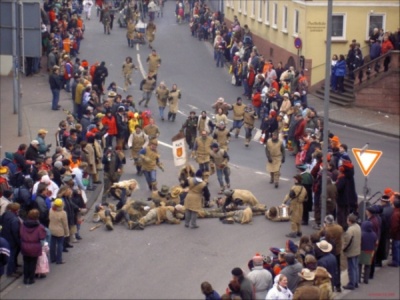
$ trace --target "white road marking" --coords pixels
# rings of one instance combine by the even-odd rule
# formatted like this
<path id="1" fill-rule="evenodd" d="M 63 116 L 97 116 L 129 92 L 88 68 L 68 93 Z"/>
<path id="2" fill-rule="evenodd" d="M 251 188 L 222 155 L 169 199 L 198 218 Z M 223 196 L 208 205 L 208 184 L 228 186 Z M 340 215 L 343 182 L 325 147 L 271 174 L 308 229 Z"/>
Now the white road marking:
<path id="1" fill-rule="evenodd" d="M 255 171 L 255 174 L 262 175 L 266 175 L 270 177 L 270 174 L 268 174 L 264 172 L 257 171 L 256 173 Z M 286 181 L 290 181 L 290 179 L 284 177 L 280 177 L 281 180 Z"/>
<path id="2" fill-rule="evenodd" d="M 139 44 L 137 42 L 136 46 L 136 50 L 139 51 Z"/>
<path id="3" fill-rule="evenodd" d="M 137 60 L 139 65 L 139 69 L 141 73 L 143 78 L 145 78 L 145 72 L 140 58 L 140 54 L 138 52 L 137 56 Z"/>
<path id="4" fill-rule="evenodd" d="M 380 124 L 382 124 L 382 122 L 376 122 L 374 123 L 367 124 L 364 126 L 368 127 Z"/>
<path id="5" fill-rule="evenodd" d="M 158 143 L 164 146 L 172 149 L 173 148 L 172 145 L 165 143 L 161 141 L 158 141 Z"/>
<path id="6" fill-rule="evenodd" d="M 188 104 L 187 105 L 192 109 L 197 109 L 195 110 L 199 109 L 195 106 Z"/>

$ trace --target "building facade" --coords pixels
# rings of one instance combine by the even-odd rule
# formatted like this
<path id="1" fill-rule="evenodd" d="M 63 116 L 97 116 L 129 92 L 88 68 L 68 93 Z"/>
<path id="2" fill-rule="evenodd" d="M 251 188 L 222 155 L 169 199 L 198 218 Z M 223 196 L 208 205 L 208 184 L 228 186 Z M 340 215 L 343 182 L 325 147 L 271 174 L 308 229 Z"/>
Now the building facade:
<path id="1" fill-rule="evenodd" d="M 224 0 L 224 8 L 225 20 L 229 26 L 236 15 L 242 26 L 247 23 L 252 33 L 254 42 L 266 59 L 271 59 L 276 65 L 280 60 L 286 67 L 293 66 L 298 70 L 303 66 L 312 85 L 321 82 L 325 76 L 325 61 L 327 18 L 327 0 L 237 0 Z M 360 44 L 364 56 L 369 55 L 369 37 L 374 27 L 393 32 L 399 29 L 399 0 L 357 0 L 339 1 L 333 0 L 332 29 L 331 39 L 332 43 L 331 54 L 347 54 L 350 44 L 354 38 Z M 296 48 L 295 40 L 301 44 L 301 48 Z"/>

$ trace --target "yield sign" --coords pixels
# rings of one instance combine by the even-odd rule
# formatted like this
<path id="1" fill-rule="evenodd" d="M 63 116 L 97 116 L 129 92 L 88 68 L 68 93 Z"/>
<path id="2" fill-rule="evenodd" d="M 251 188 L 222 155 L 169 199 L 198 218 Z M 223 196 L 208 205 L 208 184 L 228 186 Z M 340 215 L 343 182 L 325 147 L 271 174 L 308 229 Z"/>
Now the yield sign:
<path id="1" fill-rule="evenodd" d="M 364 175 L 365 176 L 369 176 L 368 175 L 375 165 L 381 156 L 383 152 L 382 151 L 374 150 L 366 150 L 362 151 L 362 149 L 356 148 L 352 148 L 352 151 Z"/>

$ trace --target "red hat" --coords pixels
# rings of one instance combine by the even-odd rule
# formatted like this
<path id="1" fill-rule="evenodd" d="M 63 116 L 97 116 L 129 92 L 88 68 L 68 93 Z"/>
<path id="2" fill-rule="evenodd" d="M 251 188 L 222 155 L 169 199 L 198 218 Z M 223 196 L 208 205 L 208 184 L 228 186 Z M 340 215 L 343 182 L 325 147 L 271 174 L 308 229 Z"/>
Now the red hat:
<path id="1" fill-rule="evenodd" d="M 258 253 L 257 252 L 253 258 L 252 257 L 253 263 L 262 263 L 263 261 L 263 257 Z"/>
<path id="2" fill-rule="evenodd" d="M 385 195 L 390 196 L 393 192 L 393 190 L 391 188 L 387 187 L 386 189 L 385 187 L 384 194 Z"/>

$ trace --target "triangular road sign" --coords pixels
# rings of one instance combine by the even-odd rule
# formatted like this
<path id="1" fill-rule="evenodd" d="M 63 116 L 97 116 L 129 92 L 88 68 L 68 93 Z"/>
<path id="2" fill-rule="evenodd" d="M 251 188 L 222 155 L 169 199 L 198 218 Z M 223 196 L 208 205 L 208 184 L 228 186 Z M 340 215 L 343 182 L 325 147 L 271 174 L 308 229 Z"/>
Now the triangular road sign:
<path id="1" fill-rule="evenodd" d="M 383 152 L 382 151 L 374 150 L 364 150 L 357 148 L 352 148 L 352 151 L 359 165 L 364 176 L 368 176 L 368 175 L 371 171 L 381 156 Z"/>

